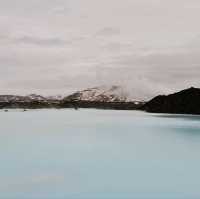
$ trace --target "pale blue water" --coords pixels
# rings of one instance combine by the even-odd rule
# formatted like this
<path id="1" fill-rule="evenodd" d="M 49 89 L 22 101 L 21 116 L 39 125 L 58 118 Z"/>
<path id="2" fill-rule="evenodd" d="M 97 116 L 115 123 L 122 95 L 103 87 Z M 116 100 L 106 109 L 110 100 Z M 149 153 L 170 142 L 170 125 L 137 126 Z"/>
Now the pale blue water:
<path id="1" fill-rule="evenodd" d="M 196 116 L 184 116 L 156 115 L 133 111 L 82 110 L 74 111 L 76 110 L 65 109 L 67 110 L 36 110 L 25 112 L 18 111 L 0 112 L 0 199 L 200 199 L 200 117 Z"/>

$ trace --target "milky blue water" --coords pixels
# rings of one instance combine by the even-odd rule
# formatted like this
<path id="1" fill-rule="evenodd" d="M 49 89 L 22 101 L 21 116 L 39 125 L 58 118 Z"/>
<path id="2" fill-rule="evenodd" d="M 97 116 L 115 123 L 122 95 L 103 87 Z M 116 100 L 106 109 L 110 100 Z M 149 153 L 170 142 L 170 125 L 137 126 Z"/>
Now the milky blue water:
<path id="1" fill-rule="evenodd" d="M 65 110 L 35 110 L 24 112 L 18 110 L 14 110 L 7 112 L 0 111 L 0 199 L 200 199 L 200 117 L 196 116 L 164 115 L 157 115 L 133 111 L 81 110 L 76 111 L 67 109 Z"/>

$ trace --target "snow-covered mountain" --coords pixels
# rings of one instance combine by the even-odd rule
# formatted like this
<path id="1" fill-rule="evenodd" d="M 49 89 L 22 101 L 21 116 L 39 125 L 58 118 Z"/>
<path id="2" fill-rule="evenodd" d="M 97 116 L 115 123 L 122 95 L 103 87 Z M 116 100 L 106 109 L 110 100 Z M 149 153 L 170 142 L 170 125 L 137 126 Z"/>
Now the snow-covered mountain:
<path id="1" fill-rule="evenodd" d="M 34 94 L 33 94 L 26 96 L 10 95 L 0 95 L 0 102 L 30 102 L 34 101 L 41 102 L 47 102 L 48 100 L 48 99 L 42 96 Z"/>
<path id="2" fill-rule="evenodd" d="M 122 87 L 118 86 L 113 86 L 109 87 L 105 86 L 100 86 L 102 87 L 97 87 L 91 88 L 73 93 L 73 94 L 68 96 L 63 99 L 66 101 L 90 101 L 107 102 L 124 102 L 131 101 L 129 98 L 128 94 Z"/>
<path id="3" fill-rule="evenodd" d="M 131 110 L 136 109 L 140 107 L 144 104 L 144 102 L 131 99 L 125 89 L 119 86 L 112 86 L 110 87 L 106 86 L 97 87 L 91 88 L 76 92 L 70 95 L 63 98 L 62 96 L 56 96 L 44 97 L 40 95 L 33 94 L 25 96 L 11 95 L 0 95 L 0 108 L 53 108 L 51 107 L 60 108 L 68 108 L 72 107 L 89 108 L 115 109 Z"/>
<path id="4" fill-rule="evenodd" d="M 26 98 L 31 100 L 34 101 L 42 101 L 46 102 L 48 99 L 40 95 L 32 94 L 27 96 L 26 97 Z"/>
<path id="5" fill-rule="evenodd" d="M 53 99 L 52 98 L 50 99 L 42 96 L 40 95 L 32 94 L 30 95 L 25 96 L 11 95 L 0 95 L 0 109 L 5 108 L 22 108 L 26 109 L 39 108 L 58 108 L 61 102 L 61 100 Z"/>
<path id="6" fill-rule="evenodd" d="M 63 98 L 63 96 L 61 95 L 56 95 L 54 96 L 50 96 L 46 97 L 46 99 L 54 101 L 54 100 L 57 101 L 64 99 Z"/>

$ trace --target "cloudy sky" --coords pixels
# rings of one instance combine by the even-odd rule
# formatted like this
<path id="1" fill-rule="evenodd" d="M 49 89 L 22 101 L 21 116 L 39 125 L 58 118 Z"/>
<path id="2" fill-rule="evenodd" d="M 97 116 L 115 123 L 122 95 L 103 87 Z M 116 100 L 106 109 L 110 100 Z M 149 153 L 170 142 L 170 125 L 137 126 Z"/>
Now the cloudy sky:
<path id="1" fill-rule="evenodd" d="M 101 85 L 121 85 L 127 88 L 135 98 L 149 98 L 157 94 L 167 93 L 192 86 L 200 87 L 200 27 L 198 22 L 200 17 L 200 0 L 194 0 L 5 0 L 0 0 L 0 93 L 26 94 L 31 93 L 42 93 L 46 95 L 52 94 L 67 93 L 79 89 Z"/>

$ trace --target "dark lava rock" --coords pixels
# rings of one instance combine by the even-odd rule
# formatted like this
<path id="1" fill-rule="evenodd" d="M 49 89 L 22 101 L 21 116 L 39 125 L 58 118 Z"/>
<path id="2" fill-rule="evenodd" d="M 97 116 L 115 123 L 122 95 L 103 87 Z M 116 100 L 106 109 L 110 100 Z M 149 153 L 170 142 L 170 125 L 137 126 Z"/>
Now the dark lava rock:
<path id="1" fill-rule="evenodd" d="M 166 95 L 161 95 L 154 98 L 145 104 L 142 108 L 144 110 L 148 112 L 157 113 L 163 113 L 182 114 L 200 114 L 200 89 L 191 87 L 191 88 L 172 94 L 165 96 Z"/>
<path id="2" fill-rule="evenodd" d="M 60 105 L 61 108 L 76 108 L 74 109 L 83 108 L 87 108 L 104 109 L 122 110 L 136 110 L 141 108 L 141 106 L 145 103 L 141 102 L 136 103 L 134 102 L 112 102 L 92 101 L 76 100 L 78 101 L 63 100 L 61 104 Z"/>

